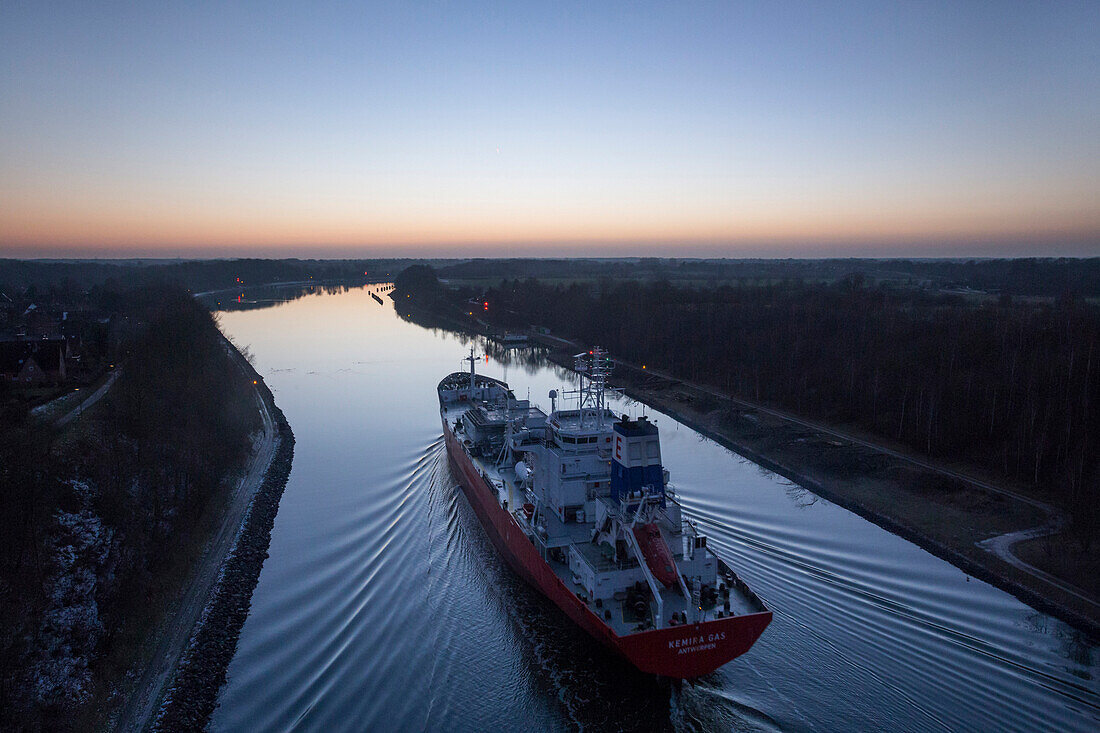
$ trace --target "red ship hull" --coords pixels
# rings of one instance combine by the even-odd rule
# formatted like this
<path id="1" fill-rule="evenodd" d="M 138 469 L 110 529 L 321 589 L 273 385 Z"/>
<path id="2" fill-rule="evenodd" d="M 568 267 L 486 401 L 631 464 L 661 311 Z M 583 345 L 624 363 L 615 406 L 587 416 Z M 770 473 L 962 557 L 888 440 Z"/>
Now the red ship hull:
<path id="1" fill-rule="evenodd" d="M 513 570 L 552 601 L 583 629 L 610 649 L 624 657 L 640 670 L 672 678 L 690 679 L 709 673 L 747 651 L 770 623 L 773 614 L 766 611 L 641 632 L 621 637 L 567 587 L 542 558 L 509 512 L 500 506 L 492 489 L 443 420 L 448 454 L 463 490 L 491 541 Z"/>

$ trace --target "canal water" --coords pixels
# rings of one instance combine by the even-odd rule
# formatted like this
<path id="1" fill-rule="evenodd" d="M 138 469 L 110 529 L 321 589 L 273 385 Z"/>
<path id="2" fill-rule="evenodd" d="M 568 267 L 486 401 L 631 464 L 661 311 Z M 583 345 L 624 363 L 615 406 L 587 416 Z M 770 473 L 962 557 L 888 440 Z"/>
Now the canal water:
<path id="1" fill-rule="evenodd" d="M 907 542 L 751 463 L 651 408 L 620 399 L 616 409 L 655 419 L 661 431 L 664 460 L 683 504 L 720 553 L 774 611 L 774 621 L 751 651 L 695 684 L 677 687 L 638 673 L 609 655 L 507 568 L 487 540 L 447 464 L 434 388 L 443 375 L 460 369 L 470 341 L 452 333 L 427 329 L 401 317 L 388 297 L 378 305 L 369 286 L 220 313 L 222 329 L 240 346 L 248 346 L 297 436 L 293 468 L 273 531 L 271 545 L 214 719 L 213 730 L 739 730 L 952 730 L 1100 730 L 1100 650 L 1070 628 Z M 514 355 L 481 362 L 481 371 L 509 381 L 517 394 L 548 406 L 547 390 L 570 385 L 570 375 L 556 366 Z"/>

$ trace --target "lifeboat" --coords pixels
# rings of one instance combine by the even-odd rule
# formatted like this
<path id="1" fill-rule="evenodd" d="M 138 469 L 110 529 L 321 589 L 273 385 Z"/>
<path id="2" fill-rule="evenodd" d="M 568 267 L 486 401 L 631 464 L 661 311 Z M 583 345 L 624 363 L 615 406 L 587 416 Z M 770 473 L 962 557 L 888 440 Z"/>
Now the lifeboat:
<path id="1" fill-rule="evenodd" d="M 676 567 L 670 550 L 663 538 L 658 527 L 655 522 L 635 527 L 633 531 L 648 566 L 656 579 L 669 588 L 676 586 L 678 582 Z"/>

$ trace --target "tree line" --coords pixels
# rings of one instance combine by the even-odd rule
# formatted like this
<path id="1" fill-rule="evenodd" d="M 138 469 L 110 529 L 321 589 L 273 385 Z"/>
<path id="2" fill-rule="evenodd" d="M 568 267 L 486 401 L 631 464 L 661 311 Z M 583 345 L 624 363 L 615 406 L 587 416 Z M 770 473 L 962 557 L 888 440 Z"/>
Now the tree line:
<path id="1" fill-rule="evenodd" d="M 688 284 L 705 283 L 716 286 L 722 283 L 762 284 L 790 280 L 813 282 L 832 282 L 853 274 L 862 276 L 865 282 L 931 290 L 966 289 L 976 294 L 1054 298 L 1069 293 L 1082 297 L 1100 297 L 1100 258 L 949 259 L 918 260 L 890 259 L 711 259 L 646 257 L 607 259 L 477 259 L 437 267 L 438 277 L 446 279 L 515 279 L 568 280 L 633 279 Z"/>
<path id="2" fill-rule="evenodd" d="M 94 298 L 103 290 L 114 291 L 156 286 L 176 287 L 197 292 L 282 282 L 335 281 L 360 283 L 369 280 L 385 278 L 409 265 L 413 261 L 401 259 L 327 260 L 272 259 L 243 258 L 231 260 L 183 260 L 179 261 L 145 260 L 47 261 L 0 259 L 0 292 L 12 297 L 30 289 L 34 295 L 53 302 L 77 299 L 90 292 Z"/>

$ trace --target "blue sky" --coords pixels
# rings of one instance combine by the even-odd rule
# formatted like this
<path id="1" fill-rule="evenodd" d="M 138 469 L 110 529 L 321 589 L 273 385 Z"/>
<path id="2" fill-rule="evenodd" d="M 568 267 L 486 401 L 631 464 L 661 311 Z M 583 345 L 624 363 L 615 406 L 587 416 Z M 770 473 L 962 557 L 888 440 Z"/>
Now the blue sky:
<path id="1" fill-rule="evenodd" d="M 0 253 L 30 256 L 73 254 L 363 254 L 380 253 L 653 254 L 1100 254 L 1100 3 L 1069 3 L 621 3 L 178 4 L 3 2 L 0 19 Z"/>

